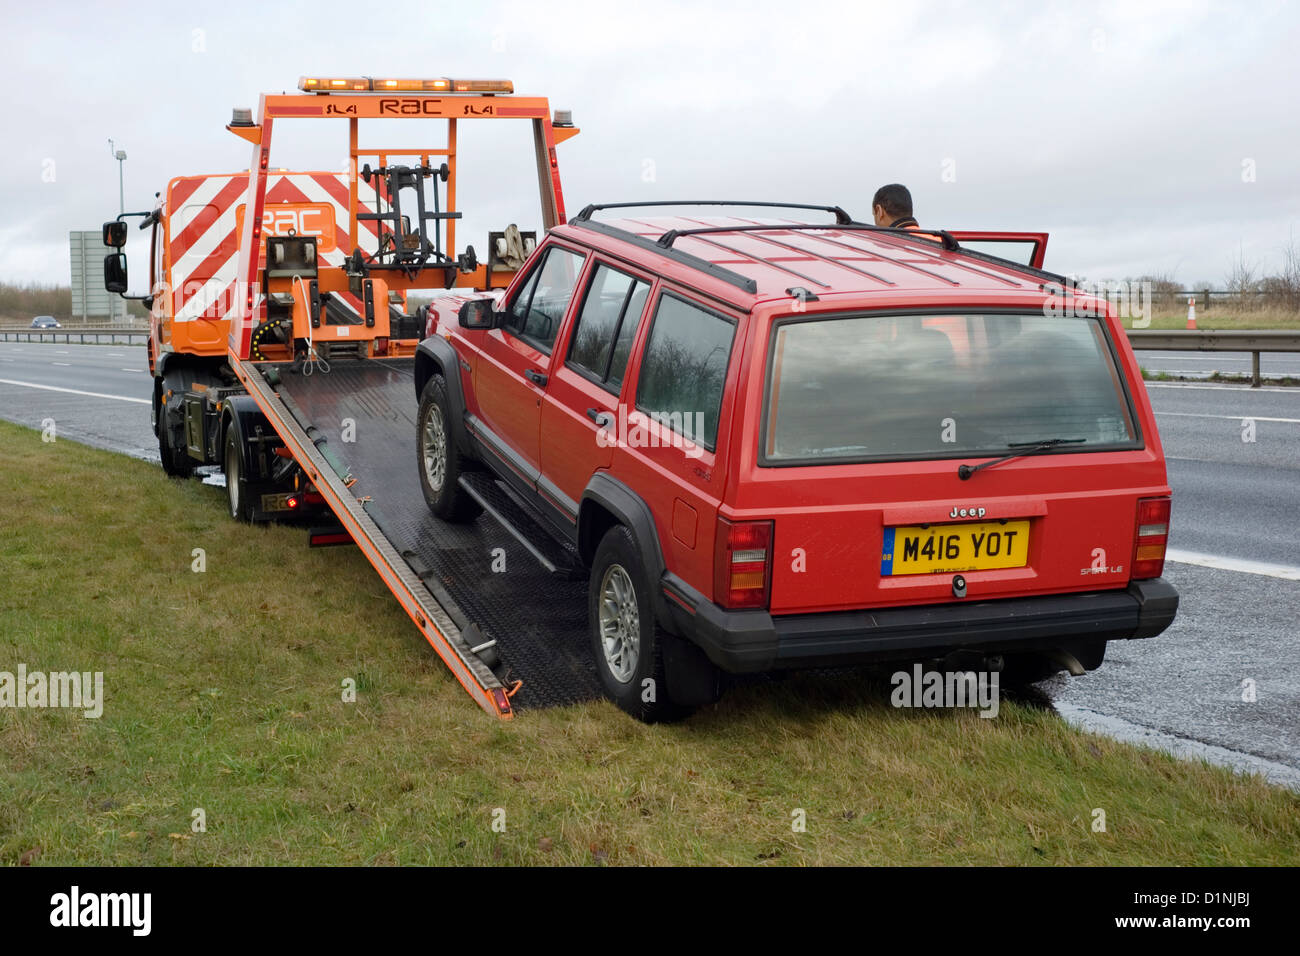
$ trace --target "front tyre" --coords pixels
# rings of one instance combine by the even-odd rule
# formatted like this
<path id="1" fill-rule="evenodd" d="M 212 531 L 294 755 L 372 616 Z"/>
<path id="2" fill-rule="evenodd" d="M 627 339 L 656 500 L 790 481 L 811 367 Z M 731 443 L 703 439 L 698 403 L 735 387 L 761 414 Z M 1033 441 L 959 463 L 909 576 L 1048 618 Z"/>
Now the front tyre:
<path id="1" fill-rule="evenodd" d="M 459 486 L 459 479 L 468 461 L 457 449 L 451 426 L 452 419 L 445 378 L 435 373 L 426 384 L 421 397 L 417 421 L 417 450 L 421 487 L 427 506 L 438 517 L 450 522 L 460 523 L 472 520 L 481 513 L 482 507 Z"/>
<path id="2" fill-rule="evenodd" d="M 154 424 L 158 440 L 160 460 L 164 471 L 169 477 L 188 478 L 193 474 L 196 463 L 189 455 L 184 442 L 182 425 L 173 425 L 165 407 L 159 407 L 161 395 L 155 400 L 154 415 Z"/>

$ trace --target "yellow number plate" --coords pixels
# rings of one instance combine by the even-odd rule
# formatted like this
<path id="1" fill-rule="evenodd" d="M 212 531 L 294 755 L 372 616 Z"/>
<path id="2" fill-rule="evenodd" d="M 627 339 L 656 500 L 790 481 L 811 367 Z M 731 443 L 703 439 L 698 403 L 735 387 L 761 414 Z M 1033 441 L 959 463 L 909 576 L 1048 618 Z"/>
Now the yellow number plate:
<path id="1" fill-rule="evenodd" d="M 1029 529 L 1029 520 L 932 525 L 927 527 L 909 526 L 885 528 L 881 564 L 881 576 L 941 573 L 1022 567 L 1027 564 Z"/>

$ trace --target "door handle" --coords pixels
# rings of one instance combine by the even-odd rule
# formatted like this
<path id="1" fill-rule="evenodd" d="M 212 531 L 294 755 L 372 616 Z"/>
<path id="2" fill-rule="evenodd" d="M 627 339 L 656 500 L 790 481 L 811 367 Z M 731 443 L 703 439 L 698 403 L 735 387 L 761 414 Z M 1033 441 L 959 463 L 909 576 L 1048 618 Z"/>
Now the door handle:
<path id="1" fill-rule="evenodd" d="M 586 413 L 587 417 L 597 424 L 603 426 L 606 422 L 602 422 L 602 418 L 611 413 L 595 408 L 587 408 Z"/>
<path id="2" fill-rule="evenodd" d="M 524 372 L 525 377 L 538 386 L 545 386 L 548 380 L 546 375 L 534 369 L 530 369 Z"/>

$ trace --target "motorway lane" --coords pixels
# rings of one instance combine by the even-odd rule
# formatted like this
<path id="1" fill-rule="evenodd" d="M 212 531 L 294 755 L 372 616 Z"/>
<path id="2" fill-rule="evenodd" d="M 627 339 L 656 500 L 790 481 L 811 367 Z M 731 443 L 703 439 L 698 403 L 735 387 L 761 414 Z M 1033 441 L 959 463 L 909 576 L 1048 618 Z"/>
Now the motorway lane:
<path id="1" fill-rule="evenodd" d="M 1296 633 L 1300 611 L 1300 581 L 1167 562 L 1165 576 L 1180 591 L 1180 612 L 1169 629 L 1154 639 L 1110 642 L 1103 666 L 1078 678 L 1059 675 L 1038 686 L 1056 704 L 1117 718 L 1134 727 L 1146 728 L 1274 762 L 1276 768 L 1251 767 L 1247 761 L 1227 761 L 1235 766 L 1265 771 L 1275 781 L 1300 789 L 1300 636 Z M 1247 681 L 1253 682 L 1254 701 L 1246 699 Z"/>
<path id="2" fill-rule="evenodd" d="M 1040 687 L 1066 714 L 1086 713 L 1275 762 L 1275 780 L 1300 787 L 1300 581 L 1171 561 L 1165 571 L 1183 596 L 1179 616 L 1170 630 L 1154 640 L 1113 643 L 1102 669 L 1079 678 L 1056 677 Z M 1224 558 L 1291 567 L 1300 566 L 1300 389 L 1147 383 L 1167 456 L 1174 502 L 1170 553 L 1200 552 L 1221 565 Z M 116 395 L 116 400 L 0 383 L 0 416 L 39 428 L 43 417 L 55 417 L 61 436 L 157 461 L 156 444 L 149 421 L 147 375 L 129 368 L 144 361 L 144 350 L 109 346 L 55 346 L 0 343 L 0 378 Z M 1242 680 L 1255 681 L 1256 701 L 1242 701 Z M 1254 442 L 1243 442 L 1243 419 L 1254 420 Z"/>
<path id="3" fill-rule="evenodd" d="M 1288 565 L 1300 565 L 1300 389 L 1147 383 L 1165 451 L 1171 486 L 1174 490 L 1171 548 Z"/>
<path id="4" fill-rule="evenodd" d="M 0 417 L 40 430 L 48 420 L 54 422 L 55 436 L 157 462 L 157 444 L 150 421 L 151 386 L 145 347 L 15 343 L 0 342 Z"/>
<path id="5" fill-rule="evenodd" d="M 1252 369 L 1250 352 L 1207 352 L 1142 350 L 1137 352 L 1140 367 L 1152 372 L 1166 372 L 1177 375 L 1199 377 L 1207 376 L 1216 371 L 1226 374 L 1250 375 Z M 1261 354 L 1261 375 L 1265 377 L 1300 376 L 1300 353 L 1265 353 Z"/>

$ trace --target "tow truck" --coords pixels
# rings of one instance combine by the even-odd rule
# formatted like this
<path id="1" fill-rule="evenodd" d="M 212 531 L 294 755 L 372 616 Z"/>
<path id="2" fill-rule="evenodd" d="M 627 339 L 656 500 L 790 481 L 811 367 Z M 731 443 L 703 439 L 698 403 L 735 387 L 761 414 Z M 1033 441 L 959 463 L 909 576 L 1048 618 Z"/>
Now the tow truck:
<path id="1" fill-rule="evenodd" d="M 224 471 L 230 514 L 239 521 L 262 521 L 293 515 L 332 515 L 334 521 L 310 530 L 312 546 L 355 543 L 465 690 L 486 712 L 507 720 L 527 670 L 538 703 L 595 696 L 575 656 L 524 650 L 504 661 L 496 636 L 530 636 L 552 589 L 581 587 L 552 562 L 513 528 L 434 529 L 409 460 L 414 441 L 414 356 L 428 329 L 422 314 L 406 312 L 409 293 L 490 292 L 506 287 L 538 239 L 514 225 L 489 233 L 484 262 L 470 245 L 456 251 L 458 126 L 469 120 L 529 123 L 543 230 L 566 222 L 556 146 L 579 132 L 566 111 L 553 112 L 545 97 L 516 95 L 509 79 L 302 76 L 296 93 L 261 95 L 257 110 L 235 109 L 227 129 L 252 147 L 246 173 L 176 178 L 151 211 L 126 213 L 104 224 L 105 287 L 126 297 L 129 289 L 125 246 L 130 218 L 152 230 L 150 293 L 142 298 L 152 313 L 149 360 L 154 377 L 153 418 L 164 470 L 185 477 L 204 465 Z M 280 124 L 331 120 L 347 129 L 347 172 L 293 172 L 270 165 L 273 134 Z M 444 130 L 436 145 L 372 145 L 361 141 L 362 121 L 434 121 Z M 544 577 L 526 585 L 494 583 L 491 567 L 541 557 Z M 505 519 L 511 503 L 503 498 L 489 507 Z"/>

